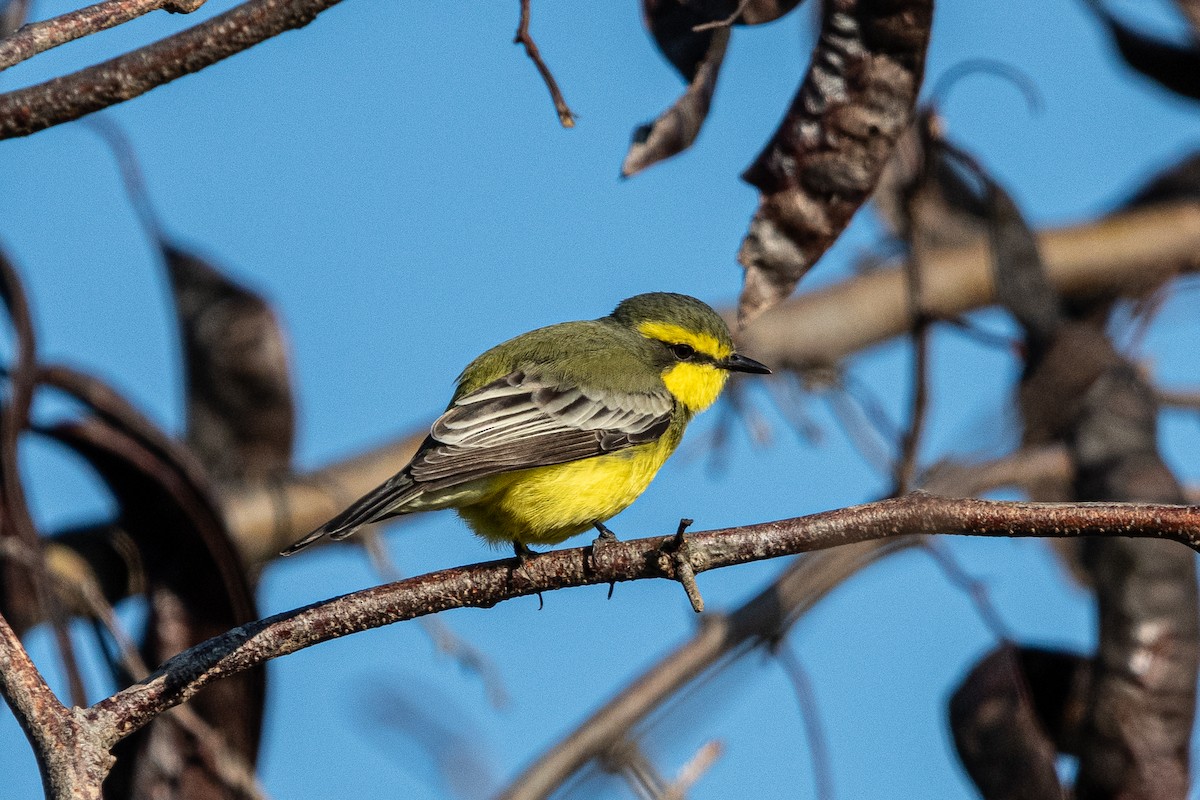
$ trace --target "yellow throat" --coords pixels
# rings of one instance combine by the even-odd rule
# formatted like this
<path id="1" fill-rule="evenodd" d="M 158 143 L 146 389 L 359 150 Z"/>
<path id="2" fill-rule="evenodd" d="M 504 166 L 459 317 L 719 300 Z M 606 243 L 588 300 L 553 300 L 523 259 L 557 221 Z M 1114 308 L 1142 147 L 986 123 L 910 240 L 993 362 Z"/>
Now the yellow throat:
<path id="1" fill-rule="evenodd" d="M 667 388 L 689 413 L 694 414 L 701 412 L 713 404 L 720 394 L 728 377 L 728 371 L 707 363 L 679 363 L 669 368 L 663 375 L 663 380 Z M 712 335 L 692 331 L 674 324 L 658 322 L 646 322 L 638 325 L 638 332 L 644 336 L 666 342 L 687 344 L 697 351 L 717 360 L 727 359 L 733 351 Z"/>

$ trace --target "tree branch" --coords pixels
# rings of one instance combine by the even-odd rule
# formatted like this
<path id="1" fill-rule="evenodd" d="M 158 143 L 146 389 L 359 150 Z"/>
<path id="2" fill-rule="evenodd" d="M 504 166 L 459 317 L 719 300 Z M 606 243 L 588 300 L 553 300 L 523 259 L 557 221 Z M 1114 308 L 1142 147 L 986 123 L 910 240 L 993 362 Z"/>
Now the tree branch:
<path id="1" fill-rule="evenodd" d="M 603 563 L 594 563 L 590 547 L 554 551 L 526 561 L 517 573 L 512 559 L 450 569 L 356 592 L 241 626 L 171 658 L 147 680 L 122 691 L 88 709 L 88 718 L 107 734 L 109 746 L 138 729 L 165 710 L 185 701 L 209 683 L 315 644 L 357 632 L 453 608 L 490 607 L 505 600 L 563 588 L 651 578 L 677 579 L 675 563 L 667 547 L 673 536 L 606 544 Z M 786 520 L 689 535 L 686 556 L 693 573 L 850 543 L 920 533 L 998 536 L 1070 537 L 1107 535 L 1172 540 L 1200 550 L 1200 507 L 1109 503 L 1082 504 L 1012 503 L 949 499 L 920 494 Z"/>
<path id="2" fill-rule="evenodd" d="M 1114 292 L 1127 295 L 1143 292 L 1176 275 L 1200 270 L 1200 202 L 1192 201 L 1122 212 L 1099 220 L 1040 232 L 1037 240 L 1052 286 L 1066 298 Z M 903 269 L 883 269 L 784 301 L 761 315 L 742 333 L 740 344 L 750 355 L 774 367 L 799 369 L 836 364 L 843 357 L 907 332 L 911 322 Z M 983 238 L 969 246 L 932 249 L 923 261 L 924 311 L 937 318 L 952 318 L 995 302 L 989 247 Z"/>
<path id="3" fill-rule="evenodd" d="M 77 709 L 69 710 L 59 701 L 40 674 L 7 621 L 0 615 L 0 694 L 8 704 L 28 738 L 37 758 L 48 798 L 70 797 L 82 800 L 98 800 L 101 796 L 100 786 L 113 760 L 108 751 L 91 732 L 95 724 Z"/>
<path id="4" fill-rule="evenodd" d="M 27 24 L 0 42 L 0 70 L 6 69 L 45 51 L 88 35 L 114 27 L 161 8 L 184 13 L 200 8 L 204 0 L 105 0 L 105 1 L 46 20 Z"/>
<path id="5" fill-rule="evenodd" d="M 24 136 L 83 116 L 138 96 L 158 86 L 202 69 L 285 31 L 305 26 L 321 12 L 336 4 L 340 0 L 249 0 L 230 11 L 182 32 L 110 60 L 46 82 L 0 95 L 0 139 Z"/>
<path id="6" fill-rule="evenodd" d="M 542 78 L 550 94 L 561 124 L 565 128 L 573 128 L 575 123 L 574 115 L 566 102 L 555 78 L 543 59 L 537 46 L 529 32 L 531 9 L 531 0 L 520 0 L 520 15 L 518 29 L 513 43 L 521 44 Z"/>

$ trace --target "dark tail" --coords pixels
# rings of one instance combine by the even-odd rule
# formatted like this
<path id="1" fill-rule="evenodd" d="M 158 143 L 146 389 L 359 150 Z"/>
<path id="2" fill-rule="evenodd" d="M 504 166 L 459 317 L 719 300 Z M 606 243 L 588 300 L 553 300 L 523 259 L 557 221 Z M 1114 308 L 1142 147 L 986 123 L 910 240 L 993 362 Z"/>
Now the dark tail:
<path id="1" fill-rule="evenodd" d="M 419 488 L 405 470 L 362 497 L 341 513 L 293 544 L 280 552 L 281 556 L 289 556 L 303 549 L 327 534 L 333 541 L 348 537 L 362 526 L 404 513 L 399 506 L 419 492 Z"/>

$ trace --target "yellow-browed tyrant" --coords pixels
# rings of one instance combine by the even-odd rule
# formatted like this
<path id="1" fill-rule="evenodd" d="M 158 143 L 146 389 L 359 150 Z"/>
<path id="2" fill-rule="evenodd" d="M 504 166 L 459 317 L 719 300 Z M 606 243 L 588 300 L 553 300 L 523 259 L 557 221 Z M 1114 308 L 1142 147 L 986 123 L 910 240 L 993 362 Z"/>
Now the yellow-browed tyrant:
<path id="1" fill-rule="evenodd" d="M 556 544 L 593 526 L 604 532 L 602 523 L 635 501 L 679 443 L 689 420 L 717 400 L 730 371 L 767 374 L 768 367 L 736 353 L 727 325 L 710 306 L 681 294 L 649 293 L 623 300 L 610 316 L 591 321 L 567 322 L 531 331 L 488 350 L 462 371 L 451 402 L 407 467 L 322 526 L 283 551 L 286 556 L 322 537 L 345 538 L 363 525 L 412 512 L 454 508 L 477 534 L 493 542 L 511 542 L 518 555 L 528 554 L 527 544 Z"/>

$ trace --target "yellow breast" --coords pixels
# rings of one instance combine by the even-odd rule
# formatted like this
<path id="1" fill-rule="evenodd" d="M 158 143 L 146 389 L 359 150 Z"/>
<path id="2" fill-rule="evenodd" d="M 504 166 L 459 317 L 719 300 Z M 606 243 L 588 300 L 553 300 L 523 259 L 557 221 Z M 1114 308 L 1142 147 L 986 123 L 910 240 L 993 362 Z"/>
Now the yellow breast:
<path id="1" fill-rule="evenodd" d="M 680 441 L 683 424 L 674 426 L 659 440 L 610 454 L 562 464 L 507 473 L 488 479 L 489 489 L 486 498 L 469 506 L 459 507 L 458 512 L 477 534 L 495 543 L 506 543 L 517 539 L 526 544 L 555 544 L 619 513 L 639 497 Z"/>

